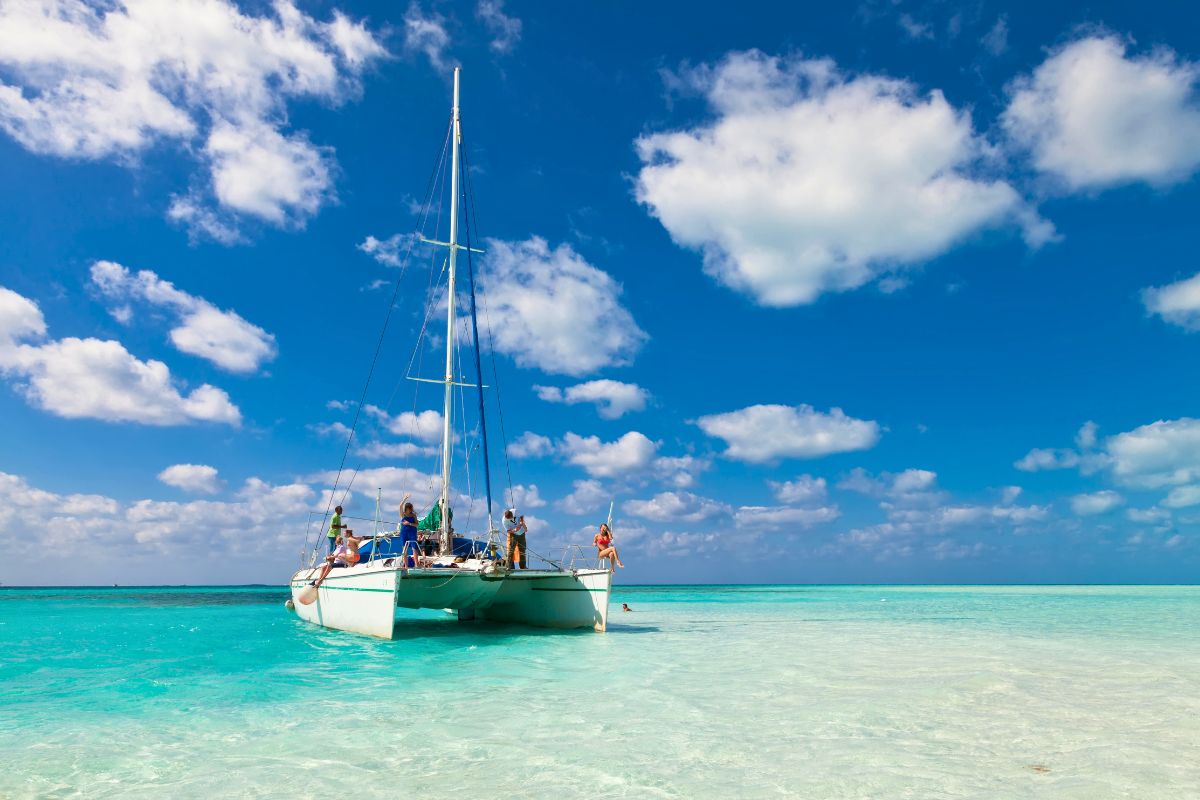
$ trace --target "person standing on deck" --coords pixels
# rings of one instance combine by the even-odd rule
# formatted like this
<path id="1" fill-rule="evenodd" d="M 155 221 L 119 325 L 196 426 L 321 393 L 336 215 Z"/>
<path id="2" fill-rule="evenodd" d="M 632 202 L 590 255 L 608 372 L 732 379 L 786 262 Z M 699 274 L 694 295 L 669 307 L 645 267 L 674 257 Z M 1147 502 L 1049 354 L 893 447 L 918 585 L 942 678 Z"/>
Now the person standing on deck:
<path id="1" fill-rule="evenodd" d="M 406 494 L 401 503 L 401 517 L 400 522 L 401 544 L 402 550 L 407 547 L 409 566 L 416 566 L 418 549 L 418 519 L 415 514 L 413 504 L 409 501 L 410 495 Z"/>
<path id="2" fill-rule="evenodd" d="M 335 549 L 337 541 L 340 537 L 341 533 L 346 527 L 341 520 L 342 508 L 340 505 L 335 508 L 335 512 L 332 518 L 327 537 L 329 542 L 329 553 L 333 553 Z"/>
<path id="3" fill-rule="evenodd" d="M 504 524 L 507 534 L 507 548 L 510 567 L 515 567 L 519 564 L 520 569 L 527 569 L 527 555 L 526 534 L 528 530 L 523 516 L 516 516 L 516 509 L 507 509 L 504 514 Z"/>

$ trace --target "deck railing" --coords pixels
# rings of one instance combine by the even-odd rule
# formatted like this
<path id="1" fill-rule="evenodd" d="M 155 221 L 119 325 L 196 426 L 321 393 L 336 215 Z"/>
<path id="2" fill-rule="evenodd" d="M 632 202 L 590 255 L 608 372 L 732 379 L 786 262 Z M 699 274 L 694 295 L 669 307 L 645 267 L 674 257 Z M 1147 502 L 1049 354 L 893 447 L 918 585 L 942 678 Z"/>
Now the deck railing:
<path id="1" fill-rule="evenodd" d="M 597 551 L 594 545 L 567 544 L 564 548 L 563 555 L 560 563 L 563 568 L 572 571 L 579 569 L 595 569 L 612 568 L 607 559 L 597 558 Z"/>

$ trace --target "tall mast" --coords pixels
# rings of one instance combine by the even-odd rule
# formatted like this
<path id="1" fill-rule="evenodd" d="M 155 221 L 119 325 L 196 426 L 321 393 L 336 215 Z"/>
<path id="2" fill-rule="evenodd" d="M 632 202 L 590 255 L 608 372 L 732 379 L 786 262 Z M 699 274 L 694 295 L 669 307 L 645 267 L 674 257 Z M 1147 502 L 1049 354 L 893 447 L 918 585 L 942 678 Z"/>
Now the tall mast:
<path id="1" fill-rule="evenodd" d="M 440 553 L 449 554 L 453 547 L 449 516 L 450 506 L 450 485 L 452 422 L 454 374 L 456 281 L 456 264 L 458 248 L 459 154 L 461 135 L 459 102 L 460 68 L 455 66 L 453 83 L 451 195 L 449 249 L 449 274 L 447 300 L 446 364 L 444 384 L 444 424 L 442 454 L 443 458 L 442 473 Z"/>

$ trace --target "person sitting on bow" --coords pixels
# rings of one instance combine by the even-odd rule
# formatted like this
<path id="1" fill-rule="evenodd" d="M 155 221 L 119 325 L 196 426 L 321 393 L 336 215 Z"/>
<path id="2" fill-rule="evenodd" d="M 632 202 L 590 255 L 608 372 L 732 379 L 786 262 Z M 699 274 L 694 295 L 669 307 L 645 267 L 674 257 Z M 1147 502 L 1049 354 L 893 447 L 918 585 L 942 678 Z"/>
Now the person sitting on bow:
<path id="1" fill-rule="evenodd" d="M 594 538 L 594 543 L 598 550 L 598 559 L 608 558 L 610 562 L 610 571 L 615 569 L 614 565 L 624 568 L 616 549 L 612 544 L 613 539 L 610 528 L 606 523 L 602 523 L 599 531 Z"/>

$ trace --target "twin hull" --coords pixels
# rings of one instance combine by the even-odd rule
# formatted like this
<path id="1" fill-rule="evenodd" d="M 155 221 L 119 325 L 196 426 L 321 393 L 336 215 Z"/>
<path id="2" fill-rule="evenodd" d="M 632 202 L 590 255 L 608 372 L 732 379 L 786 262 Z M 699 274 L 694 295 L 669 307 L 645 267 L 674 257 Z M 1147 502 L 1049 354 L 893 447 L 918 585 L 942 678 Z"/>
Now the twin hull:
<path id="1" fill-rule="evenodd" d="M 291 579 L 291 592 L 295 610 L 302 619 L 322 626 L 392 639 L 396 607 L 457 609 L 460 619 L 483 619 L 526 624 L 542 627 L 606 629 L 612 573 L 602 569 L 567 571 L 531 570 L 506 573 L 490 573 L 461 569 L 402 569 L 369 564 L 333 570 L 318 590 L 317 601 L 305 606 L 297 595 L 316 577 L 317 569 L 300 570 Z"/>

